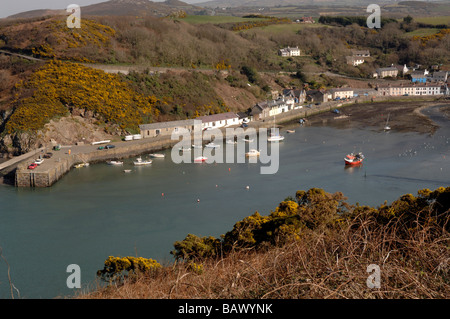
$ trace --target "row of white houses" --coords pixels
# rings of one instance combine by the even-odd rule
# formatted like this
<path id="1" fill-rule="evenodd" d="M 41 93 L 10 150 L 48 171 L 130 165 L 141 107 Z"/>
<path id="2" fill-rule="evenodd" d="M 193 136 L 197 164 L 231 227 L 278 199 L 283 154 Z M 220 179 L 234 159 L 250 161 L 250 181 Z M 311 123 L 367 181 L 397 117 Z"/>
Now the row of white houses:
<path id="1" fill-rule="evenodd" d="M 386 96 L 402 96 L 409 95 L 407 96 L 440 95 L 449 95 L 449 90 L 448 85 L 440 81 L 435 83 L 414 83 L 391 85 L 392 84 L 380 86 L 376 87 L 379 95 Z"/>

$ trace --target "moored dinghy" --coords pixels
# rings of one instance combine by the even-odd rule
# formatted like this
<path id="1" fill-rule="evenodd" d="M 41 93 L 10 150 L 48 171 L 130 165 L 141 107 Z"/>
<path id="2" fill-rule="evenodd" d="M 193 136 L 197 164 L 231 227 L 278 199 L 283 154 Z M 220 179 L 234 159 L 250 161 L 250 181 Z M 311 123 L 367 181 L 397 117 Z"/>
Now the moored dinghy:
<path id="1" fill-rule="evenodd" d="M 123 165 L 123 162 L 121 161 L 116 161 L 110 160 L 112 161 L 107 161 L 108 166 L 109 165 L 118 166 Z"/>
<path id="2" fill-rule="evenodd" d="M 145 161 L 140 157 L 138 158 L 133 162 L 135 166 L 139 166 L 148 165 L 152 163 L 152 161 L 150 160 Z"/>
<path id="3" fill-rule="evenodd" d="M 364 156 L 361 152 L 355 155 L 352 153 L 347 155 L 344 159 L 346 165 L 357 165 L 362 164 L 363 161 L 365 157 Z"/>
<path id="4" fill-rule="evenodd" d="M 207 157 L 201 156 L 196 158 L 195 157 L 194 162 L 199 163 L 205 162 L 207 159 Z"/>

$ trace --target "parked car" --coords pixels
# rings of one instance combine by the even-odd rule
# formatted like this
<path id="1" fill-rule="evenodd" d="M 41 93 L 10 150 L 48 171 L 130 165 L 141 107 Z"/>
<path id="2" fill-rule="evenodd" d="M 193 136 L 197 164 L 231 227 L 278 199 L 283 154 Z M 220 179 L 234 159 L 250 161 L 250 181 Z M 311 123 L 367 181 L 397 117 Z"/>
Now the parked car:
<path id="1" fill-rule="evenodd" d="M 105 146 L 106 149 L 110 149 L 115 148 L 115 145 L 110 144 Z"/>
<path id="2" fill-rule="evenodd" d="M 40 158 L 35 160 L 35 164 L 39 165 L 43 163 L 44 161 L 45 160 Z"/>
<path id="3" fill-rule="evenodd" d="M 101 150 L 105 149 L 105 147 L 104 146 L 100 146 L 96 149 Z"/>
<path id="4" fill-rule="evenodd" d="M 45 154 L 44 155 L 43 157 L 47 159 L 51 158 L 53 155 L 53 153 L 49 152 Z"/>
<path id="5" fill-rule="evenodd" d="M 53 150 L 58 151 L 61 149 L 61 145 L 57 145 L 53 147 Z"/>
<path id="6" fill-rule="evenodd" d="M 34 163 L 33 163 L 29 165 L 28 168 L 29 169 L 34 169 L 39 166 L 37 165 L 39 164 Z"/>
<path id="7" fill-rule="evenodd" d="M 245 123 L 244 123 L 240 126 L 243 128 L 247 127 L 249 126 Z"/>

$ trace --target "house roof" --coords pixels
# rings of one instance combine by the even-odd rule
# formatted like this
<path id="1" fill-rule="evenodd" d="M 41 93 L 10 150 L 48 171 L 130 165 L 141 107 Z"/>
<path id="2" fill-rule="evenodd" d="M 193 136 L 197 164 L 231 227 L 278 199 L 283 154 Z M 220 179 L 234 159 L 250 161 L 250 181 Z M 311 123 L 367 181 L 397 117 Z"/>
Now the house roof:
<path id="1" fill-rule="evenodd" d="M 300 97 L 300 96 L 305 94 L 305 91 L 301 89 L 283 89 L 282 94 L 285 96 Z"/>
<path id="2" fill-rule="evenodd" d="M 352 50 L 352 54 L 361 54 L 368 55 L 371 53 L 367 50 Z"/>
<path id="3" fill-rule="evenodd" d="M 377 72 L 390 71 L 398 71 L 398 69 L 397 68 L 392 66 L 392 67 L 379 68 L 378 67 Z"/>
<path id="4" fill-rule="evenodd" d="M 171 128 L 180 127 L 191 126 L 195 124 L 193 119 L 188 119 L 190 120 L 171 121 L 167 122 L 158 122 L 147 124 L 138 125 L 141 130 L 149 130 L 156 129 Z"/>
<path id="5" fill-rule="evenodd" d="M 345 92 L 352 91 L 352 92 L 355 91 L 351 88 L 332 88 L 334 89 L 330 89 L 330 93 L 339 92 Z"/>
<path id="6" fill-rule="evenodd" d="M 201 120 L 203 123 L 212 122 L 225 120 L 238 118 L 237 114 L 236 114 L 232 112 L 227 112 L 225 113 L 221 113 L 210 115 L 197 117 L 196 120 Z"/>

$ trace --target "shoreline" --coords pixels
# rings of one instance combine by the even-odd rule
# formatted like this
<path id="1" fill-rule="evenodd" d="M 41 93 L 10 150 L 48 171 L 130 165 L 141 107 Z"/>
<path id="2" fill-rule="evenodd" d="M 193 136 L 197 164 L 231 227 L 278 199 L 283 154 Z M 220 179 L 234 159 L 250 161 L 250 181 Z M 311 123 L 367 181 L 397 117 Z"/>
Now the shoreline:
<path id="1" fill-rule="evenodd" d="M 363 103 L 344 106 L 339 109 L 341 114 L 336 114 L 329 112 L 309 116 L 307 125 L 316 126 L 327 126 L 344 129 L 355 128 L 369 128 L 380 131 L 383 131 L 389 115 L 389 124 L 391 127 L 391 131 L 404 132 L 413 132 L 421 134 L 433 134 L 439 129 L 439 125 L 432 121 L 428 116 L 423 114 L 422 111 L 432 107 L 442 105 L 440 109 L 448 107 L 449 111 L 441 110 L 439 111 L 448 118 L 450 117 L 450 101 L 400 101 L 396 102 L 391 102 Z"/>

